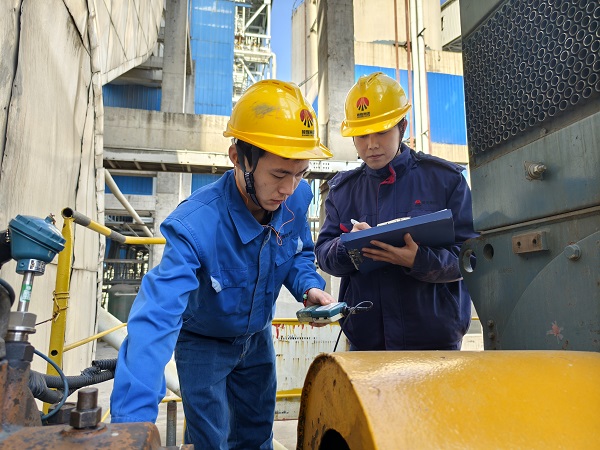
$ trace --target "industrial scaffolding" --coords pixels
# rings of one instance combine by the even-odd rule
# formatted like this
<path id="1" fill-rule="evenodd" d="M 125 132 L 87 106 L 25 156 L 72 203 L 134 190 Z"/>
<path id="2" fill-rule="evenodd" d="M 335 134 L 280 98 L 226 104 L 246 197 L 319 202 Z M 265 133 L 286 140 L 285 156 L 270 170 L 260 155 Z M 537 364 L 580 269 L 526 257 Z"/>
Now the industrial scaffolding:
<path id="1" fill-rule="evenodd" d="M 272 0 L 243 0 L 236 2 L 235 10 L 235 31 L 233 73 L 233 103 L 234 105 L 246 89 L 257 81 L 276 77 L 276 59 L 271 50 L 271 16 Z"/>

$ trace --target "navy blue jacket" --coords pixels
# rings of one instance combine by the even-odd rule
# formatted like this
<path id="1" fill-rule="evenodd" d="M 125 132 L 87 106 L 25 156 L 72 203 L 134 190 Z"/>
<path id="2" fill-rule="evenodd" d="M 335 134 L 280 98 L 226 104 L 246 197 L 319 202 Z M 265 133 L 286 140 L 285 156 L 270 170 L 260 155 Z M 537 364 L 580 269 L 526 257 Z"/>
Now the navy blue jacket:
<path id="1" fill-rule="evenodd" d="M 355 170 L 338 173 L 329 183 L 329 192 L 326 202 L 326 217 L 316 244 L 317 261 L 322 270 L 341 279 L 339 300 L 353 306 L 364 300 L 374 302 L 371 310 L 348 316 L 342 324 L 344 331 L 354 348 L 361 350 L 415 350 L 459 348 L 461 341 L 469 326 L 471 314 L 471 301 L 459 270 L 458 256 L 462 242 L 477 235 L 473 229 L 471 193 L 460 166 L 439 158 L 415 152 L 402 144 L 401 153 L 385 168 L 374 170 L 364 164 Z M 372 226 L 400 217 L 414 217 L 448 208 L 452 211 L 455 229 L 456 244 L 448 247 L 434 248 L 419 246 L 412 270 L 391 264 L 365 275 L 357 271 L 339 238 L 341 234 L 352 229 L 351 218 Z"/>

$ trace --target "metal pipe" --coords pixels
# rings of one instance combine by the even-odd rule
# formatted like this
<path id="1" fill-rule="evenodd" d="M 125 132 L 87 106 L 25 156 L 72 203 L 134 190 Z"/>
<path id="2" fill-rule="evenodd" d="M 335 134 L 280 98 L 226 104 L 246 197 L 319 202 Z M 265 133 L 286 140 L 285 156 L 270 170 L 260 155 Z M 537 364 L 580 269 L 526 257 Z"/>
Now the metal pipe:
<path id="1" fill-rule="evenodd" d="M 397 82 L 400 83 L 399 64 L 399 58 L 398 39 L 397 6 L 397 0 L 394 0 L 393 4 L 394 12 L 394 24 L 395 40 L 394 44 L 395 48 L 395 77 Z"/>
<path id="2" fill-rule="evenodd" d="M 421 108 L 422 120 L 426 127 L 425 131 L 422 135 L 423 145 L 425 153 L 431 153 L 430 126 L 430 119 L 428 101 L 427 66 L 426 68 L 426 52 L 424 38 L 425 26 L 423 16 L 422 0 L 416 0 L 417 8 L 417 25 L 419 30 L 417 42 L 419 53 L 419 75 L 421 78 Z"/>
<path id="3" fill-rule="evenodd" d="M 171 400 L 167 404 L 167 414 L 166 437 L 166 447 L 171 447 L 176 445 L 176 438 L 177 416 L 177 403 Z"/>
<path id="4" fill-rule="evenodd" d="M 31 294 L 33 283 L 35 276 L 33 272 L 29 271 L 24 271 L 23 276 L 22 285 L 18 305 L 18 312 L 27 312 L 29 308 Z"/>
<path id="5" fill-rule="evenodd" d="M 108 186 L 112 193 L 132 216 L 137 223 L 143 225 L 142 229 L 145 235 L 149 237 L 154 237 L 153 233 L 146 226 L 141 218 L 122 193 L 108 170 L 104 170 L 105 178 L 105 182 Z"/>
<path id="6" fill-rule="evenodd" d="M 415 139 L 415 151 L 423 151 L 421 138 L 420 137 L 422 133 L 421 108 L 420 98 L 421 94 L 420 78 L 418 75 L 419 68 L 418 57 L 419 52 L 418 51 L 412 51 L 411 56 L 412 56 L 413 80 L 414 91 L 413 95 L 414 101 L 413 100 Z M 409 0 L 410 26 L 410 42 L 417 42 L 417 29 L 416 6 L 416 0 Z"/>
<path id="7" fill-rule="evenodd" d="M 176 396 L 181 396 L 179 383 L 176 366 L 174 361 L 172 358 L 167 364 L 164 371 L 167 388 L 173 392 Z M 103 308 L 98 308 L 98 331 L 103 332 L 115 328 L 123 323 Z M 126 328 L 121 328 L 103 337 L 103 340 L 114 348 L 118 350 L 127 335 Z"/>
<path id="8" fill-rule="evenodd" d="M 166 242 L 165 238 L 159 237 L 137 237 L 125 236 L 98 223 L 93 221 L 86 216 L 68 207 L 63 209 L 62 214 L 63 218 L 72 218 L 76 224 L 81 225 L 107 237 L 116 242 L 124 244 L 165 244 Z"/>
<path id="9" fill-rule="evenodd" d="M 575 105 L 579 100 L 580 99 L 579 94 L 575 93 L 569 98 L 571 105 Z"/>
<path id="10" fill-rule="evenodd" d="M 53 308 L 52 322 L 50 335 L 48 355 L 51 360 L 55 362 L 57 366 L 62 368 L 67 318 L 67 314 L 69 302 L 70 279 L 71 273 L 73 250 L 73 218 L 63 216 L 64 222 L 63 221 L 62 235 L 65 240 L 65 244 L 64 248 L 58 255 L 56 279 L 55 284 Z M 58 375 L 58 373 L 51 364 L 47 364 L 46 374 L 51 375 Z"/>
<path id="11" fill-rule="evenodd" d="M 65 345 L 63 351 L 66 352 L 73 349 L 86 344 L 97 340 L 105 336 L 122 328 L 126 327 L 127 323 L 123 323 L 112 328 L 102 332 L 93 335 L 89 337 L 73 343 L 68 345 Z"/>

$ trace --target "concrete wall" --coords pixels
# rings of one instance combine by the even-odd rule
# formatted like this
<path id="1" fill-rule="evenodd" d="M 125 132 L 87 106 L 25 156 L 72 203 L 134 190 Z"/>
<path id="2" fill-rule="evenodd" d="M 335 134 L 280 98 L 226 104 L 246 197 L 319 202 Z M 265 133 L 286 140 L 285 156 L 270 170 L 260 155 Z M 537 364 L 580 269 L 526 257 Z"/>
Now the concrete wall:
<path id="1" fill-rule="evenodd" d="M 186 172 L 186 165 L 226 166 L 232 167 L 228 154 L 230 139 L 222 136 L 229 118 L 225 116 L 200 115 L 121 108 L 105 108 L 105 130 L 104 139 L 105 159 L 128 161 L 140 160 L 140 164 L 151 163 L 178 164 L 181 172 Z"/>
<path id="2" fill-rule="evenodd" d="M 4 229 L 17 214 L 44 217 L 50 213 L 56 216 L 58 229 L 62 227 L 61 210 L 68 206 L 96 221 L 103 221 L 102 114 L 101 85 L 143 61 L 156 43 L 164 0 L 138 0 L 126 2 L 109 2 L 53 0 L 11 0 L 2 2 L 0 8 L 0 229 Z M 71 296 L 65 340 L 69 344 L 94 333 L 99 294 L 101 262 L 104 251 L 103 240 L 91 230 L 75 227 L 73 270 L 71 280 Z M 35 278 L 30 311 L 36 314 L 38 323 L 52 318 L 52 294 L 55 284 L 56 266 L 48 263 L 45 275 Z M 92 344 L 65 354 L 64 368 L 67 374 L 76 374 L 91 363 Z M 51 321 L 37 326 L 37 332 L 29 339 L 37 349 L 46 354 L 48 349 Z M 15 273 L 15 262 L 10 262 L 1 269 L 0 276 L 19 291 L 22 277 Z M 46 372 L 46 364 L 39 358 L 34 358 L 33 369 Z"/>

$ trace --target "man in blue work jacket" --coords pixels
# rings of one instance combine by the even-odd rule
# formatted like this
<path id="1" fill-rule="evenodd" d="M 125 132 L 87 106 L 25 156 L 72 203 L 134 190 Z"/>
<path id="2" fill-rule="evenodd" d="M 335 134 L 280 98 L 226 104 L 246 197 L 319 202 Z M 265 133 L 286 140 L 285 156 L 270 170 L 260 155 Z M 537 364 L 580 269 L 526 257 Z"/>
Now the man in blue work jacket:
<path id="1" fill-rule="evenodd" d="M 314 247 L 306 215 L 313 194 L 303 177 L 309 166 L 309 159 L 325 159 L 331 157 L 329 150 L 320 143 L 315 113 L 296 85 L 275 80 L 265 80 L 251 86 L 235 105 L 224 135 L 234 139 L 228 153 L 234 167 L 217 181 L 196 191 L 176 208 L 160 227 L 167 244 L 161 262 L 144 277 L 128 320 L 128 336 L 120 348 L 111 403 L 112 422 L 156 421 L 158 404 L 165 394 L 164 368 L 174 351 L 186 420 L 185 442 L 194 444 L 199 449 L 272 449 L 272 428 L 274 417 L 276 388 L 275 357 L 271 334 L 271 325 L 277 297 L 283 284 L 298 300 L 310 305 L 331 303 L 336 300 L 322 290 L 326 282 L 316 273 Z"/>
<path id="2" fill-rule="evenodd" d="M 341 127 L 342 136 L 352 137 L 359 156 L 365 162 L 359 168 L 338 174 L 329 181 L 329 192 L 326 201 L 326 217 L 316 244 L 317 260 L 321 270 L 341 278 L 339 299 L 352 307 L 363 301 L 370 301 L 373 305 L 370 310 L 348 316 L 342 323 L 343 329 L 351 344 L 351 350 L 460 350 L 462 339 L 470 324 L 471 302 L 459 270 L 458 256 L 462 242 L 477 236 L 473 229 L 471 195 L 461 166 L 436 157 L 415 152 L 401 142 L 407 126 L 406 116 L 411 107 L 401 86 L 392 78 L 378 72 L 360 77 L 348 93 L 345 104 L 345 118 Z M 399 218 L 419 216 L 445 209 L 451 210 L 455 228 L 455 243 L 446 247 L 431 248 L 414 242 L 410 234 L 404 236 L 405 246 L 395 247 L 376 240 L 371 242 L 375 247 L 362 248 L 362 256 L 389 263 L 380 269 L 364 274 L 356 269 L 340 237 L 344 233 L 365 229 Z"/>

